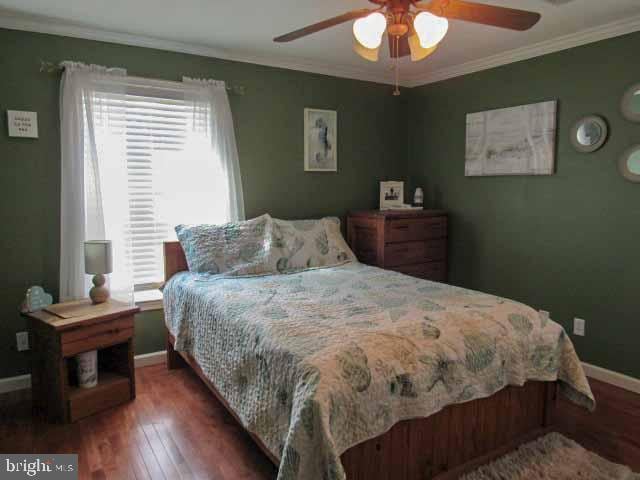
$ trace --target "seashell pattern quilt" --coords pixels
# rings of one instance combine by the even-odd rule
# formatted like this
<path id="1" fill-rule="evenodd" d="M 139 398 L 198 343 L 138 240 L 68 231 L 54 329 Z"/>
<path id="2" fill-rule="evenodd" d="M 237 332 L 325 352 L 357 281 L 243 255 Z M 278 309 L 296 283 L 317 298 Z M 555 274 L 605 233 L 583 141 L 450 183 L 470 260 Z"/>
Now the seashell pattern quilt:
<path id="1" fill-rule="evenodd" d="M 164 290 L 165 322 L 176 339 L 176 350 L 190 352 L 248 430 L 257 435 L 280 461 L 278 480 L 345 480 L 340 455 L 354 445 L 382 434 L 401 420 L 432 415 L 448 405 L 489 396 L 508 385 L 523 385 L 527 380 L 560 381 L 561 391 L 579 405 L 592 409 L 596 404 L 572 342 L 561 326 L 527 306 L 508 299 L 420 279 L 354 262 L 337 267 L 310 270 L 291 274 L 241 278 L 181 272 L 170 279 Z"/>

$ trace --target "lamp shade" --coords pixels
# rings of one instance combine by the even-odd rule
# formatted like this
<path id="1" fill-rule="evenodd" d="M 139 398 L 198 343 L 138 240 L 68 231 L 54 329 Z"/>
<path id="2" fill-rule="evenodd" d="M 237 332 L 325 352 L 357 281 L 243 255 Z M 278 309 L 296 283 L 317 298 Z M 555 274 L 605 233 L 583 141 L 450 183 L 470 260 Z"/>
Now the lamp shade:
<path id="1" fill-rule="evenodd" d="M 377 49 L 381 45 L 383 35 L 387 27 L 387 21 L 385 16 L 379 12 L 374 12 L 367 16 L 359 19 L 354 22 L 353 29 L 354 36 L 361 45 L 367 49 Z"/>
<path id="2" fill-rule="evenodd" d="M 425 11 L 421 11 L 415 18 L 413 22 L 413 26 L 419 38 L 420 44 L 422 48 L 427 49 L 434 47 L 444 38 L 448 30 L 449 24 L 447 19 L 437 16 Z"/>
<path id="3" fill-rule="evenodd" d="M 112 246 L 111 241 L 105 240 L 93 240 L 84 242 L 85 264 L 85 272 L 88 274 L 107 274 L 113 272 L 112 261 Z"/>
<path id="4" fill-rule="evenodd" d="M 354 51 L 361 57 L 369 61 L 373 62 L 377 62 L 379 58 L 379 53 L 380 47 L 372 49 L 367 48 L 364 46 L 354 37 L 353 44 Z"/>

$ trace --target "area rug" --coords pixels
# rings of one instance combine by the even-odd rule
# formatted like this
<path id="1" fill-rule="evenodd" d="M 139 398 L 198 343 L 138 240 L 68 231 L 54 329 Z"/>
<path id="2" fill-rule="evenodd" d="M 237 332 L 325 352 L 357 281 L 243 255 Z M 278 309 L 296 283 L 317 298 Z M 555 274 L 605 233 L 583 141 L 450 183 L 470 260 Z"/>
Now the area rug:
<path id="1" fill-rule="evenodd" d="M 551 433 L 534 441 L 521 446 L 515 451 L 462 477 L 461 480 L 633 480 L 640 480 L 640 475 L 633 473 L 628 467 L 610 462 L 595 454 L 585 449 L 575 442 L 557 433 Z"/>

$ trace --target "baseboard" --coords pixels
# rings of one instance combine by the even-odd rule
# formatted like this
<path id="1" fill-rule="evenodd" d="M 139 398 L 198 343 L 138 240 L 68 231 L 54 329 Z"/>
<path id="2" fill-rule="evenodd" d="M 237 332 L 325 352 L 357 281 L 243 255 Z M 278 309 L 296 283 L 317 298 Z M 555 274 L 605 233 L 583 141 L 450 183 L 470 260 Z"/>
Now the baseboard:
<path id="1" fill-rule="evenodd" d="M 24 375 L 4 378 L 0 379 L 0 394 L 7 393 L 12 391 L 25 389 L 31 387 L 31 374 L 26 374 Z"/>
<path id="2" fill-rule="evenodd" d="M 166 351 L 159 351 L 150 353 L 137 355 L 135 357 L 135 368 L 139 368 L 159 364 L 164 363 L 166 359 Z"/>
<path id="3" fill-rule="evenodd" d="M 598 380 L 615 386 L 635 393 L 640 394 L 640 379 L 635 378 L 583 362 L 583 367 L 587 376 L 596 380 Z"/>
<path id="4" fill-rule="evenodd" d="M 26 374 L 24 375 L 9 377 L 0 379 L 0 394 L 23 389 L 31 388 L 31 374 Z M 164 363 L 166 356 L 166 351 L 158 351 L 158 352 L 136 355 L 134 359 L 135 368 L 139 368 Z"/>

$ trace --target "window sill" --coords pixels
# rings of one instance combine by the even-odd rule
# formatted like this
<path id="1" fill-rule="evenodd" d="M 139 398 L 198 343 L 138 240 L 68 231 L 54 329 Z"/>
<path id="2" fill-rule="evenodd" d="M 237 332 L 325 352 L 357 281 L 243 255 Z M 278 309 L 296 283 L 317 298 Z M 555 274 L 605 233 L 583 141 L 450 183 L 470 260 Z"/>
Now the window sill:
<path id="1" fill-rule="evenodd" d="M 136 306 L 140 308 L 140 312 L 157 311 L 163 311 L 163 304 L 162 300 L 154 300 L 152 301 L 148 301 L 136 302 Z"/>
<path id="2" fill-rule="evenodd" d="M 136 306 L 140 307 L 140 312 L 157 311 L 163 310 L 162 292 L 158 290 L 146 290 L 144 291 L 139 291 L 134 293 L 134 299 Z"/>

